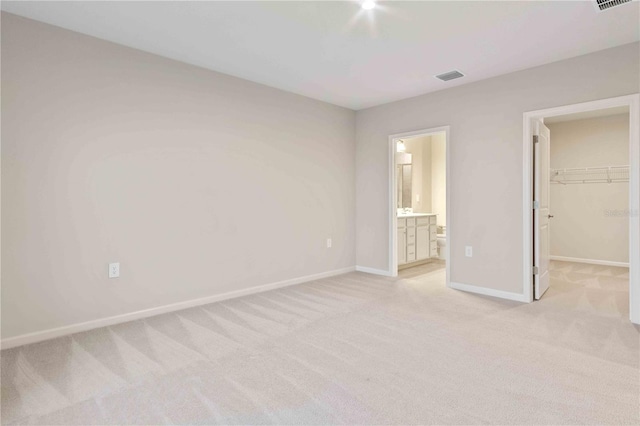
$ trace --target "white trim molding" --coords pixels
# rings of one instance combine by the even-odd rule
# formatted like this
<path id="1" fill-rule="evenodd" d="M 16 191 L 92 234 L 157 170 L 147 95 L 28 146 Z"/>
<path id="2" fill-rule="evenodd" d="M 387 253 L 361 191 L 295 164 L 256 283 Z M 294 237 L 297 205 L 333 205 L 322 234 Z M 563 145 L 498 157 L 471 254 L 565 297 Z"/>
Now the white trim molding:
<path id="1" fill-rule="evenodd" d="M 448 286 L 450 288 L 476 294 L 494 297 L 504 299 L 520 302 L 527 303 L 528 301 L 525 296 L 525 295 L 517 293 L 509 292 L 473 285 L 454 282 L 450 282 Z"/>
<path id="2" fill-rule="evenodd" d="M 3 339 L 0 343 L 1 350 L 43 341 L 72 334 L 154 316 L 235 298 L 264 292 L 276 289 L 352 272 L 357 268 L 352 266 L 305 276 L 248 288 L 176 303 L 109 317 L 36 332 Z"/>
<path id="3" fill-rule="evenodd" d="M 561 256 L 557 256 L 551 255 L 550 258 L 552 260 L 569 262 L 589 264 L 606 266 L 623 267 L 629 267 L 629 262 L 622 262 L 603 260 L 589 259 L 577 258 Z"/>
<path id="4" fill-rule="evenodd" d="M 527 112 L 523 114 L 523 259 L 523 294 L 527 302 L 531 302 L 533 298 L 532 289 L 532 265 L 533 255 L 532 232 L 533 227 L 532 216 L 532 203 L 533 199 L 532 190 L 533 175 L 532 164 L 532 120 L 583 112 L 625 106 L 629 108 L 629 177 L 629 247 L 629 314 L 631 322 L 640 324 L 640 94 L 636 93 L 629 95 L 563 106 Z"/>
<path id="5" fill-rule="evenodd" d="M 385 276 L 390 276 L 388 277 L 394 276 L 388 270 L 384 270 L 367 267 L 361 266 L 356 266 L 355 269 L 357 271 L 371 274 Z"/>

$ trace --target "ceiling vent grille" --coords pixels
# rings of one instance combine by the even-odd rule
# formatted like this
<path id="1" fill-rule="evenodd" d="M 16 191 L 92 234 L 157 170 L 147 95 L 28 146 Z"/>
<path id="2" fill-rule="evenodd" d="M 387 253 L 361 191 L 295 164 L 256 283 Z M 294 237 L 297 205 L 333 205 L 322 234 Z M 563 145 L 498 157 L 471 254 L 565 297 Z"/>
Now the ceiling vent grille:
<path id="1" fill-rule="evenodd" d="M 626 3 L 630 3 L 632 0 L 594 0 L 594 4 L 597 10 L 597 11 L 601 12 L 621 5 Z"/>
<path id="2" fill-rule="evenodd" d="M 435 77 L 443 81 L 448 81 L 459 78 L 464 77 L 464 74 L 459 71 L 455 70 L 448 72 L 437 75 Z"/>

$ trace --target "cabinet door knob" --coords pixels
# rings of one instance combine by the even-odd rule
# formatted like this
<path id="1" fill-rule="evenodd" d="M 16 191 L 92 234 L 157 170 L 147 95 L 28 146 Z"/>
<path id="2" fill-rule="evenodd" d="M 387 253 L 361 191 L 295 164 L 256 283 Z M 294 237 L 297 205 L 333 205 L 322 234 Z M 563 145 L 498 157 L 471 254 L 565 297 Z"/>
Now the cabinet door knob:
<path id="1" fill-rule="evenodd" d="M 550 218 L 554 218 L 554 216 L 549 214 L 548 216 L 549 220 Z"/>

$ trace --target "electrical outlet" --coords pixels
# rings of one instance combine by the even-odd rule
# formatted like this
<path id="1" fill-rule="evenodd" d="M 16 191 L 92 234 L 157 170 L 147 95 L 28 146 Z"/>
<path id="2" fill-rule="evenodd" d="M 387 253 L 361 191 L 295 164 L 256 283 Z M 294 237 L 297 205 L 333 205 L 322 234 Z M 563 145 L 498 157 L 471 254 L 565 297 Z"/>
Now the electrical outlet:
<path id="1" fill-rule="evenodd" d="M 472 257 L 473 255 L 473 253 L 472 246 L 465 246 L 465 256 L 468 257 Z"/>
<path id="2" fill-rule="evenodd" d="M 109 278 L 115 278 L 119 277 L 120 273 L 120 266 L 119 262 L 115 262 L 117 263 L 110 263 L 109 266 L 108 272 Z"/>
<path id="3" fill-rule="evenodd" d="M 327 248 L 331 248 L 332 246 L 332 240 L 331 238 L 327 238 L 326 242 L 326 246 Z"/>

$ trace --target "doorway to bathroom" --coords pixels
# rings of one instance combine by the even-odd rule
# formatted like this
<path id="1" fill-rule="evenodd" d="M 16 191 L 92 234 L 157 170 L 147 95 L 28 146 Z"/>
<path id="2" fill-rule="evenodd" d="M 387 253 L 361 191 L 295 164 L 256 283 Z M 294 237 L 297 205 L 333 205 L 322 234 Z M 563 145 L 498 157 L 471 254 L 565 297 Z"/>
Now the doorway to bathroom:
<path id="1" fill-rule="evenodd" d="M 640 98 L 638 94 L 524 113 L 524 128 L 523 200 L 524 206 L 524 293 L 526 301 L 539 300 L 545 303 L 564 303 L 576 310 L 584 303 L 591 308 L 604 310 L 609 315 L 627 317 L 634 323 L 640 323 L 640 223 L 638 211 L 640 207 Z"/>
<path id="2" fill-rule="evenodd" d="M 444 270 L 448 286 L 450 273 L 450 238 L 451 234 L 449 200 L 450 169 L 449 164 L 449 126 L 391 135 L 389 139 L 389 242 L 389 275 L 411 278 Z"/>

